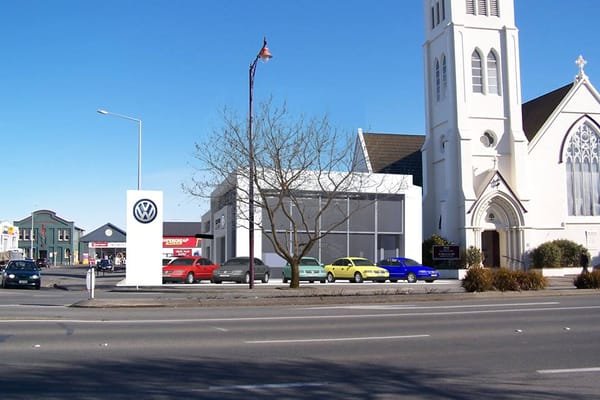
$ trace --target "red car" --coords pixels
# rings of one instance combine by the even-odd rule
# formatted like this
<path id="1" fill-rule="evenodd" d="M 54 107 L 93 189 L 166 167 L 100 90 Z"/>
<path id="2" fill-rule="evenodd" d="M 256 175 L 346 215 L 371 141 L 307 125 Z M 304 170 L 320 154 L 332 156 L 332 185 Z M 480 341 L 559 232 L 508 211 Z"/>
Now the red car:
<path id="1" fill-rule="evenodd" d="M 204 280 L 211 280 L 213 271 L 214 270 L 219 267 L 219 265 L 204 257 L 192 256 L 186 256 L 182 257 L 177 257 L 163 267 L 163 283 L 180 282 L 190 284 Z"/>

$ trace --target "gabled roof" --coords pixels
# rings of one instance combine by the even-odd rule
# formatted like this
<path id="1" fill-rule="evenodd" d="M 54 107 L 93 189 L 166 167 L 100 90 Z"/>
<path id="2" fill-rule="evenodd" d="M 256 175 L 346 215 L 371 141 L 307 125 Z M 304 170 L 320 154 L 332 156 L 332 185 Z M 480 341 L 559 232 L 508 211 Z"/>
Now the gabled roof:
<path id="1" fill-rule="evenodd" d="M 106 224 L 87 234 L 81 237 L 80 240 L 82 242 L 126 242 L 126 235 L 125 231 L 121 229 L 110 223 L 106 223 Z M 111 233 L 109 237 L 107 234 L 107 231 Z"/>
<path id="2" fill-rule="evenodd" d="M 413 185 L 422 186 L 422 162 L 421 149 L 425 141 L 425 135 L 392 134 L 362 132 L 366 151 L 366 158 L 371 164 L 373 172 L 382 173 L 413 175 Z"/>
<path id="3" fill-rule="evenodd" d="M 522 115 L 523 129 L 527 139 L 531 142 L 539 130 L 565 97 L 573 86 L 575 83 L 570 83 L 562 87 L 525 103 L 522 106 Z"/>

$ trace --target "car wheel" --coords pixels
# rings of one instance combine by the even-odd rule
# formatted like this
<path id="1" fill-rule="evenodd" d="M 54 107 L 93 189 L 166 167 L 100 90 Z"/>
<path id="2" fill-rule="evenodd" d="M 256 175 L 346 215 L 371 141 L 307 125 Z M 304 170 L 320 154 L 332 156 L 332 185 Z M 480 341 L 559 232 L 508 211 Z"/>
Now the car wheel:
<path id="1" fill-rule="evenodd" d="M 326 280 L 320 280 L 320 283 L 326 283 Z"/>
<path id="2" fill-rule="evenodd" d="M 39 284 L 35 286 L 36 291 L 37 290 L 40 290 L 41 286 L 41 284 L 40 286 Z"/>
<path id="3" fill-rule="evenodd" d="M 250 283 L 250 274 L 251 273 L 247 272 L 244 277 L 243 283 Z"/>
<path id="4" fill-rule="evenodd" d="M 314 283 L 314 280 L 310 280 L 309 283 L 312 283 L 310 284 Z"/>
<path id="5" fill-rule="evenodd" d="M 392 283 L 395 283 L 399 281 L 396 279 L 390 279 L 391 284 Z"/>
<path id="6" fill-rule="evenodd" d="M 336 282 L 335 281 L 335 278 L 333 274 L 330 272 L 328 272 L 327 277 L 327 282 L 332 283 Z"/>
<path id="7" fill-rule="evenodd" d="M 262 282 L 263 283 L 268 283 L 269 279 L 269 274 L 270 273 L 266 272 L 263 277 Z"/>
<path id="8" fill-rule="evenodd" d="M 220 280 L 213 280 L 213 283 L 218 284 L 222 284 L 222 281 Z"/>
<path id="9" fill-rule="evenodd" d="M 283 277 L 282 282 L 285 283 L 283 284 L 288 283 L 288 279 L 285 277 Z"/>
<path id="10" fill-rule="evenodd" d="M 407 282 L 410 283 L 415 283 L 417 280 L 416 275 L 412 272 L 410 272 L 407 276 Z"/>
<path id="11" fill-rule="evenodd" d="M 425 280 L 426 283 L 432 283 L 435 281 L 433 280 Z"/>
<path id="12" fill-rule="evenodd" d="M 363 282 L 363 278 L 360 272 L 356 272 L 354 276 L 354 282 L 357 283 L 361 283 Z"/>
<path id="13" fill-rule="evenodd" d="M 186 277 L 185 279 L 185 283 L 188 284 L 193 284 L 195 280 L 194 275 L 191 271 Z"/>

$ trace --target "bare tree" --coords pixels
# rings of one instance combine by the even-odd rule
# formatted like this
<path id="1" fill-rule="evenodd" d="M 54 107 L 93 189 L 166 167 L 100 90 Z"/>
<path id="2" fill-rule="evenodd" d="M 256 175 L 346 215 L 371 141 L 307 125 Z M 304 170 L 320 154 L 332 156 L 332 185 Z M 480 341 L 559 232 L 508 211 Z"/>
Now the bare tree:
<path id="1" fill-rule="evenodd" d="M 347 210 L 347 203 L 338 201 L 343 197 L 364 191 L 368 184 L 367 174 L 358 174 L 354 172 L 353 151 L 353 141 L 351 135 L 343 135 L 331 126 L 326 116 L 318 118 L 292 117 L 285 106 L 273 107 L 271 102 L 262 104 L 256 116 L 252 147 L 248 145 L 247 121 L 225 110 L 223 126 L 204 139 L 202 143 L 197 143 L 195 156 L 203 168 L 186 190 L 197 196 L 214 196 L 215 190 L 221 193 L 220 198 L 228 198 L 237 204 L 236 215 L 238 221 L 247 221 L 249 177 L 254 181 L 254 205 L 262 217 L 255 220 L 255 225 L 272 245 L 276 253 L 290 265 L 292 271 L 291 288 L 299 288 L 299 265 L 302 257 L 306 256 L 319 240 L 344 223 L 354 211 L 366 204 L 369 200 L 353 202 L 353 210 Z M 253 175 L 248 173 L 250 164 L 254 169 Z M 323 222 L 324 213 L 328 214 L 327 223 Z M 371 187 L 371 192 L 377 192 L 377 188 Z M 385 192 L 390 193 L 389 186 Z"/>

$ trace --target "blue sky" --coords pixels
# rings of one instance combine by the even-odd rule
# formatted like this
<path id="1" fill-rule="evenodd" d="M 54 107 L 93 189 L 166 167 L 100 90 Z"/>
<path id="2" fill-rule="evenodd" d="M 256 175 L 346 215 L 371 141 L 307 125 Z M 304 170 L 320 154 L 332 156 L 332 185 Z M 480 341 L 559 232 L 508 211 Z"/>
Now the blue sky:
<path id="1" fill-rule="evenodd" d="M 424 38 L 422 1 L 414 0 L 286 0 L 104 0 L 100 2 L 80 0 L 3 0 L 0 6 L 0 133 L 3 158 L 0 220 L 20 220 L 36 209 L 49 209 L 89 232 L 109 222 L 126 230 L 126 191 L 137 186 L 137 123 L 96 113 L 99 108 L 143 120 L 142 189 L 164 191 L 165 221 L 197 221 L 208 208 L 205 202 L 183 193 L 181 183 L 189 183 L 195 166 L 194 144 L 221 124 L 220 112 L 225 106 L 246 115 L 248 98 L 248 69 L 266 36 L 274 59 L 257 67 L 254 96 L 257 103 L 272 95 L 275 102 L 286 101 L 293 114 L 328 115 L 335 126 L 342 130 L 424 134 L 422 42 Z M 516 22 L 520 32 L 522 95 L 526 101 L 571 82 L 577 71 L 575 60 L 580 53 L 588 62 L 585 70 L 593 83 L 600 82 L 600 52 L 597 23 L 600 6 L 598 0 L 516 0 Z"/>

